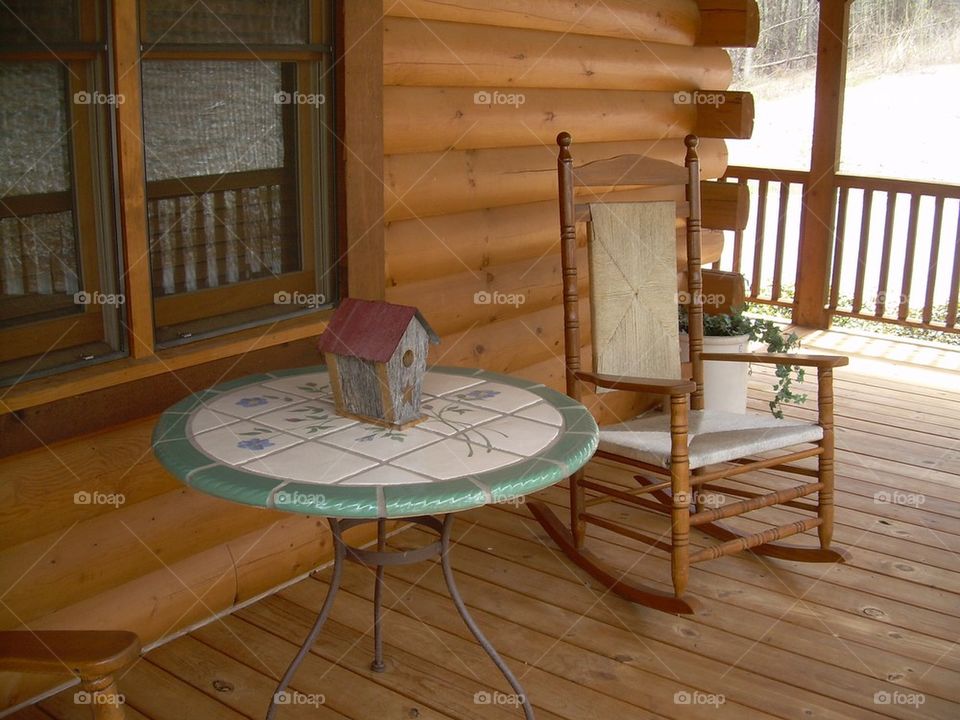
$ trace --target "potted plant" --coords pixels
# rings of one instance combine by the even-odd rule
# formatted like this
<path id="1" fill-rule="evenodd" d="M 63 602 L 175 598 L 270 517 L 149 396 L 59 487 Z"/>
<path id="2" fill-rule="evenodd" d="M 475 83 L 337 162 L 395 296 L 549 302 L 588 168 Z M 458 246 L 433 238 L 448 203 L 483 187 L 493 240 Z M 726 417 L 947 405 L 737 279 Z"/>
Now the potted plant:
<path id="1" fill-rule="evenodd" d="M 704 315 L 704 352 L 719 353 L 731 353 L 746 352 L 750 341 L 760 342 L 768 352 L 781 353 L 799 347 L 801 339 L 794 333 L 784 333 L 781 327 L 772 320 L 745 316 L 743 307 L 739 307 L 726 314 Z M 748 367 L 745 363 L 706 361 L 704 367 L 705 408 L 742 413 L 746 412 L 746 398 Z M 798 366 L 775 365 L 777 382 L 773 385 L 774 397 L 768 404 L 774 417 L 783 418 L 782 406 L 783 402 L 800 404 L 806 401 L 806 395 L 795 392 L 792 384 L 804 382 L 804 369 Z M 687 310 L 680 305 L 681 352 L 685 361 L 689 359 Z"/>

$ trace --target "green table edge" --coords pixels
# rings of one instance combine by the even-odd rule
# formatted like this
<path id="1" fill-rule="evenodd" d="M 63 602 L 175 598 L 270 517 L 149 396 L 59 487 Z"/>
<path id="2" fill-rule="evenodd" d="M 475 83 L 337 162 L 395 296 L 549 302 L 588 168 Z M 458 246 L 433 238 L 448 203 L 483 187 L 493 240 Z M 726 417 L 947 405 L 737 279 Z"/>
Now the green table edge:
<path id="1" fill-rule="evenodd" d="M 172 406 L 161 415 L 154 430 L 151 442 L 158 461 L 169 471 L 188 486 L 206 494 L 242 504 L 300 514 L 342 518 L 391 519 L 462 511 L 496 503 L 519 503 L 526 496 L 557 483 L 585 465 L 596 451 L 599 435 L 598 425 L 585 407 L 568 396 L 538 383 L 477 369 L 437 366 L 427 370 L 457 376 L 472 377 L 524 389 L 544 399 L 560 413 L 564 421 L 563 434 L 540 455 L 489 471 L 442 482 L 442 496 L 435 498 L 438 483 L 417 483 L 383 487 L 381 497 L 376 486 L 355 486 L 320 485 L 268 477 L 222 464 L 198 450 L 185 433 L 191 412 L 219 394 L 253 384 L 296 375 L 327 371 L 325 364 L 267 372 L 237 379 L 194 394 Z M 277 491 L 283 491 L 277 503 Z"/>

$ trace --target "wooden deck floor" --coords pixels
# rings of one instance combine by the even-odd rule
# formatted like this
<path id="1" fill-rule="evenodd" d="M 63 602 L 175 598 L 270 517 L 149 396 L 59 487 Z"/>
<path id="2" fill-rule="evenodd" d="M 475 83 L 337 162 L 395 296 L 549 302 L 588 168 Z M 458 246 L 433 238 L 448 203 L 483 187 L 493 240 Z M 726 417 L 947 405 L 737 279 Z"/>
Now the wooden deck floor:
<path id="1" fill-rule="evenodd" d="M 836 385 L 839 453 L 836 543 L 851 552 L 851 562 L 837 566 L 802 565 L 741 555 L 696 567 L 689 588 L 702 607 L 696 616 L 679 618 L 636 607 L 600 591 L 556 551 L 523 507 L 496 507 L 466 513 L 459 522 L 453 556 L 460 587 L 477 620 L 525 684 L 541 720 L 608 718 L 960 718 L 960 384 L 960 353 L 930 351 L 922 346 L 862 344 L 834 332 L 808 338 L 808 349 L 845 349 L 859 354 L 851 366 L 839 372 Z M 518 718 L 523 715 L 510 704 L 476 704 L 475 693 L 509 689 L 460 621 L 446 595 L 438 566 L 426 565 L 388 570 L 386 633 L 388 673 L 370 672 L 372 577 L 367 569 L 349 565 L 332 619 L 293 684 L 307 704 L 285 707 L 281 718 L 441 718 Z M 267 701 L 325 595 L 329 570 L 149 653 L 120 680 L 131 717 L 161 720 L 263 718 Z M 596 529 L 591 549 L 639 577 L 666 579 L 668 562 Z M 18 715 L 22 718 L 85 718 L 70 691 Z M 757 369 L 752 377 L 752 405 L 761 409 L 770 373 Z M 604 511 L 652 527 L 664 521 L 611 504 Z M 393 540 L 398 547 L 419 545 L 427 535 L 411 529 Z M 794 511 L 768 509 L 760 520 L 780 523 Z M 748 484 L 783 482 L 769 471 L 743 480 Z M 560 488 L 543 493 L 546 500 L 562 505 L 565 493 Z M 810 418 L 814 403 L 791 414 Z M 757 528 L 761 521 L 741 521 L 743 527 Z"/>

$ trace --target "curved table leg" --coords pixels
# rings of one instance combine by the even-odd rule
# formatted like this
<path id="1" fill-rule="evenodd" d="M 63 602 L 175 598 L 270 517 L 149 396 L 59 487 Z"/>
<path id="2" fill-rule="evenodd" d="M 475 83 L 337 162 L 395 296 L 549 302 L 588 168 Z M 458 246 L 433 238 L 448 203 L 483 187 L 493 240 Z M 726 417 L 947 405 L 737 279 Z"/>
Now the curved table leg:
<path id="1" fill-rule="evenodd" d="M 521 701 L 526 720 L 534 720 L 534 713 L 523 687 L 480 629 L 470 614 L 456 586 L 449 559 L 450 537 L 454 519 L 454 514 L 447 514 L 444 519 L 441 535 L 441 548 L 440 553 L 443 575 L 452 599 L 463 621 L 476 639 L 507 680 Z"/>
<path id="2" fill-rule="evenodd" d="M 334 599 L 340 586 L 340 582 L 345 553 L 345 548 L 342 540 L 339 520 L 330 517 L 329 521 L 334 543 L 334 567 L 328 592 L 320 613 L 296 656 L 280 681 L 272 697 L 266 720 L 274 720 L 277 710 L 277 698 L 284 693 L 303 660 L 314 644 L 330 613 Z"/>
<path id="3" fill-rule="evenodd" d="M 380 564 L 376 566 L 375 578 L 374 601 L 374 659 L 371 663 L 371 670 L 378 672 L 384 672 L 386 666 L 383 659 L 382 619 L 382 598 L 384 575 L 384 565 Z M 377 522 L 377 552 L 382 554 L 385 550 L 385 537 L 386 529 L 385 520 L 381 518 Z"/>

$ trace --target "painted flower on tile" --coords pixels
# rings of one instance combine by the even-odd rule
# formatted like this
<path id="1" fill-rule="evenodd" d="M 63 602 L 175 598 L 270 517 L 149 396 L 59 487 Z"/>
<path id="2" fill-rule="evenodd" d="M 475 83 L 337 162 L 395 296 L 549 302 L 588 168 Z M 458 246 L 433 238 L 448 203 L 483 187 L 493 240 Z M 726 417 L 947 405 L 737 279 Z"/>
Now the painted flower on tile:
<path id="1" fill-rule="evenodd" d="M 371 442 L 376 439 L 388 439 L 401 442 L 405 441 L 405 435 L 401 432 L 391 429 L 386 428 L 384 429 L 377 430 L 367 435 L 358 438 L 357 442 Z"/>
<path id="2" fill-rule="evenodd" d="M 268 403 L 267 398 L 258 396 L 253 397 L 246 397 L 239 400 L 235 403 L 239 406 L 247 408 L 260 406 Z"/>
<path id="3" fill-rule="evenodd" d="M 329 384 L 320 385 L 320 384 L 314 381 L 309 381 L 296 386 L 298 390 L 305 392 L 318 394 L 323 393 L 328 393 L 330 388 Z"/>
<path id="4" fill-rule="evenodd" d="M 465 401 L 471 401 L 486 400 L 494 397 L 500 394 L 500 391 L 484 390 L 473 390 L 469 392 L 459 394 L 455 397 Z"/>
<path id="5" fill-rule="evenodd" d="M 259 451 L 275 445 L 269 438 L 251 438 L 249 439 L 243 440 L 237 443 L 238 448 L 254 451 Z"/>
<path id="6" fill-rule="evenodd" d="M 290 412 L 303 414 L 303 417 L 290 417 L 284 418 L 287 422 L 294 423 L 310 422 L 313 423 L 303 428 L 310 434 L 335 427 L 334 418 L 330 412 L 322 406 L 308 405 L 294 409 Z"/>

